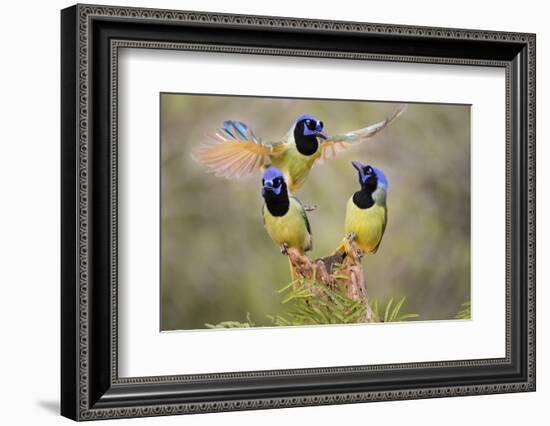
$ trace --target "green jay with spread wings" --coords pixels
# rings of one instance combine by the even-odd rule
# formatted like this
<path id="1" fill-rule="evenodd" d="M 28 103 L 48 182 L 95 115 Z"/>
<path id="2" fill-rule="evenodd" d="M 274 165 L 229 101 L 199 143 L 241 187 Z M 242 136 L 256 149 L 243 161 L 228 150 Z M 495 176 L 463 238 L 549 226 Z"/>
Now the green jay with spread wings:
<path id="1" fill-rule="evenodd" d="M 404 110 L 406 106 L 402 105 L 382 121 L 361 129 L 342 134 L 330 136 L 325 133 L 323 122 L 314 116 L 306 114 L 297 118 L 287 133 L 281 140 L 272 142 L 264 142 L 244 123 L 234 120 L 225 121 L 222 128 L 218 129 L 214 135 L 215 143 L 202 145 L 193 153 L 193 157 L 215 175 L 230 178 L 237 178 L 246 176 L 258 171 L 264 171 L 270 166 L 276 167 L 283 173 L 288 190 L 291 194 L 297 192 L 305 182 L 314 163 L 335 157 L 338 152 L 369 139 L 391 124 Z"/>

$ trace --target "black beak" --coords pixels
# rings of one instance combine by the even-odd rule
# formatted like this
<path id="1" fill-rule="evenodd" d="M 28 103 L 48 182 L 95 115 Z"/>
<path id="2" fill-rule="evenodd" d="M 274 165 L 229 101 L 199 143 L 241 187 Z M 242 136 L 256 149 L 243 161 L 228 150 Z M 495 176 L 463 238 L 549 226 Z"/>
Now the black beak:
<path id="1" fill-rule="evenodd" d="M 365 166 L 359 162 L 353 161 L 351 162 L 353 166 L 357 171 L 361 173 Z"/>

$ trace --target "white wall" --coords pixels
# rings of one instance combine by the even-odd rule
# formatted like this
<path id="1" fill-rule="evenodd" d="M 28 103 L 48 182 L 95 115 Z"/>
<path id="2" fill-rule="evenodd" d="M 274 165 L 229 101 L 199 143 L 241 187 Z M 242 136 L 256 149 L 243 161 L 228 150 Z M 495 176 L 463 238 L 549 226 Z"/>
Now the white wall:
<path id="1" fill-rule="evenodd" d="M 59 387 L 59 88 L 59 9 L 72 4 L 66 1 L 54 0 L 48 2 L 26 1 L 4 3 L 2 8 L 0 82 L 1 127 L 0 132 L 0 292 L 0 387 L 2 424 L 56 424 L 69 422 L 57 415 Z M 549 417 L 546 405 L 550 399 L 549 336 L 548 291 L 550 244 L 549 231 L 550 201 L 547 188 L 550 183 L 550 169 L 544 167 L 550 158 L 549 138 L 550 126 L 544 118 L 550 115 L 548 80 L 550 73 L 550 31 L 543 1 L 457 1 L 446 4 L 440 1 L 398 0 L 379 2 L 340 0 L 336 2 L 304 1 L 281 1 L 208 0 L 114 1 L 104 0 L 103 4 L 122 4 L 136 6 L 319 18 L 420 25 L 533 32 L 537 32 L 538 166 L 538 391 L 534 393 L 307 408 L 120 421 L 135 424 L 184 424 L 195 425 L 232 424 L 245 425 L 295 423 L 333 424 L 348 420 L 363 424 L 460 425 L 486 420 L 499 425 L 513 425 L 528 419 Z"/>

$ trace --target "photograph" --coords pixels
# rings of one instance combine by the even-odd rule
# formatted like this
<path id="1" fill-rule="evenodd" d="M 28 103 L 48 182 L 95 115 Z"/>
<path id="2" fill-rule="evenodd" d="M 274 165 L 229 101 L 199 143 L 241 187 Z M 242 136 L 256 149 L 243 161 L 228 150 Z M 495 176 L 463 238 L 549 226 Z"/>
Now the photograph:
<path id="1" fill-rule="evenodd" d="M 471 105 L 459 104 L 400 103 L 375 100 L 314 99 L 163 92 L 160 96 L 160 247 L 160 331 L 232 328 L 308 326 L 471 319 L 470 182 Z"/>

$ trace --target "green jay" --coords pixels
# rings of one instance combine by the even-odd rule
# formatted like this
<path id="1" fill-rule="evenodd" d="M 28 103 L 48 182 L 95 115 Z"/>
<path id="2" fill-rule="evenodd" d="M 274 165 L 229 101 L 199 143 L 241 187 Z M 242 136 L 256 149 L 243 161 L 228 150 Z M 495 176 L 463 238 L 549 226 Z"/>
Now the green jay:
<path id="1" fill-rule="evenodd" d="M 353 194 L 348 201 L 347 206 L 345 220 L 345 238 L 337 251 L 348 253 L 350 249 L 349 240 L 353 238 L 359 249 L 366 253 L 376 253 L 382 240 L 387 224 L 387 209 L 386 202 L 388 187 L 388 182 L 386 177 L 380 169 L 354 161 L 353 160 L 352 165 L 357 170 L 360 189 Z"/>
<path id="2" fill-rule="evenodd" d="M 268 234 L 274 243 L 280 247 L 282 253 L 287 254 L 287 249 L 292 248 L 297 249 L 301 255 L 312 249 L 312 239 L 311 230 L 307 215 L 304 208 L 298 199 L 289 194 L 283 173 L 278 169 L 272 166 L 266 169 L 263 174 L 261 193 L 265 203 L 262 208 L 262 212 L 265 228 Z M 290 264 L 291 274 L 294 280 L 295 276 L 292 264 Z"/>
<path id="3" fill-rule="evenodd" d="M 263 171 L 270 166 L 275 166 L 283 173 L 288 191 L 294 193 L 299 190 L 306 180 L 313 165 L 324 160 L 334 158 L 338 152 L 369 139 L 391 124 L 404 110 L 406 106 L 402 105 L 395 109 L 393 113 L 384 120 L 364 128 L 343 134 L 328 136 L 324 131 L 324 123 L 316 117 L 307 114 L 299 116 L 294 122 L 287 134 L 278 141 L 270 142 L 264 142 L 244 123 L 234 120 L 225 121 L 222 128 L 218 129 L 213 136 L 217 143 L 211 144 L 202 144 L 192 153 L 195 160 L 204 165 L 211 172 L 218 176 L 229 178 L 237 178 L 249 175 L 257 171 Z"/>

